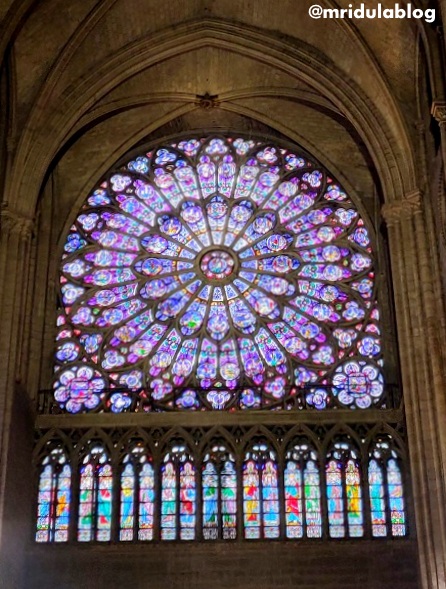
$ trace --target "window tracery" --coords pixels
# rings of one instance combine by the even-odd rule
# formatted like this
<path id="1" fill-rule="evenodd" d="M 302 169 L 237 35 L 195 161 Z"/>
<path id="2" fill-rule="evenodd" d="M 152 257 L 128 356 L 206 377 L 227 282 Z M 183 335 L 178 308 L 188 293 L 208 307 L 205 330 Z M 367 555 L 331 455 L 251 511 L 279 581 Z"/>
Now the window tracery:
<path id="1" fill-rule="evenodd" d="M 78 541 L 82 542 L 97 541 L 109 541 L 111 536 L 111 525 L 113 490 L 112 479 L 112 469 L 107 451 L 98 443 L 92 447 L 84 457 L 80 467 L 80 486 L 78 532 Z"/>
<path id="2" fill-rule="evenodd" d="M 61 304 L 58 322 L 54 398 L 62 408 L 70 412 L 101 410 L 116 412 L 132 410 L 135 395 L 152 401 L 143 409 L 211 410 L 272 408 L 296 395 L 296 391 L 305 387 L 305 404 L 312 408 L 340 407 L 362 409 L 385 404 L 380 332 L 371 239 L 363 219 L 343 189 L 320 166 L 294 152 L 263 141 L 213 136 L 203 139 L 193 138 L 161 146 L 138 156 L 110 174 L 88 198 L 67 235 L 61 268 Z"/>
<path id="3" fill-rule="evenodd" d="M 112 459 L 102 442 L 95 442 L 81 459 L 78 480 L 70 476 L 70 466 L 74 459 L 55 441 L 40 460 L 36 539 L 40 542 L 67 542 L 71 538 L 83 542 L 144 542 L 148 541 L 233 540 L 243 537 L 246 541 L 275 538 L 295 541 L 318 538 L 343 539 L 403 537 L 407 535 L 406 491 L 403 484 L 403 464 L 391 435 L 379 435 L 365 442 L 366 452 L 360 452 L 349 436 L 335 436 L 327 452 L 323 454 L 312 439 L 299 436 L 275 450 L 266 439 L 255 435 L 236 451 L 230 450 L 224 441 L 213 438 L 200 450 L 192 448 L 180 437 L 162 447 L 155 458 L 144 442 L 138 442 L 121 457 L 117 452 Z M 115 447 L 123 447 L 118 440 Z M 283 476 L 279 471 L 283 463 Z"/>
<path id="4" fill-rule="evenodd" d="M 137 445 L 125 456 L 122 466 L 120 488 L 121 492 L 120 515 L 120 541 L 145 540 L 153 540 L 154 520 L 155 480 L 151 457 L 142 445 Z"/>
<path id="5" fill-rule="evenodd" d="M 384 421 L 386 410 L 395 407 L 384 386 L 380 323 L 372 241 L 363 218 L 347 194 L 318 163 L 267 141 L 213 136 L 160 145 L 113 170 L 87 199 L 66 237 L 61 268 L 56 359 L 51 403 L 46 407 L 70 412 L 122 412 L 213 411 L 300 409 L 311 410 L 354 409 L 360 422 L 367 409 L 380 408 Z M 65 464 L 65 527 L 56 533 L 55 517 L 39 520 L 38 541 L 112 542 L 342 538 L 405 536 L 407 532 L 401 461 L 390 438 L 380 436 L 361 453 L 362 436 L 335 435 L 330 443 L 323 427 L 315 434 L 300 432 L 282 445 L 262 431 L 241 443 L 211 438 L 197 450 L 195 439 L 167 430 L 159 448 L 149 450 L 145 441 L 130 444 L 90 442 L 80 458 Z M 48 484 L 43 473 L 53 473 L 42 461 L 38 514 L 57 513 L 59 480 Z M 67 476 L 71 464 L 80 464 L 73 480 Z M 46 485 L 57 490 L 45 495 Z"/>
<path id="6" fill-rule="evenodd" d="M 284 474 L 286 534 L 287 538 L 301 538 L 305 536 L 311 538 L 322 537 L 321 498 L 320 479 L 317 453 L 306 440 L 302 440 L 287 451 Z"/>
<path id="7" fill-rule="evenodd" d="M 243 489 L 244 533 L 246 539 L 279 538 L 279 528 L 280 520 L 277 459 L 275 454 L 266 443 L 256 443 L 246 454 L 243 469 Z"/>
<path id="8" fill-rule="evenodd" d="M 336 442 L 328 456 L 326 471 L 326 477 L 329 531 L 331 537 L 337 538 L 350 537 L 363 537 L 364 531 L 362 489 L 358 452 L 348 440 Z"/>
<path id="9" fill-rule="evenodd" d="M 68 540 L 68 528 L 70 515 L 71 493 L 71 468 L 66 453 L 62 447 L 55 447 L 42 460 L 39 478 L 36 542 L 64 542 Z"/>
<path id="10" fill-rule="evenodd" d="M 389 437 L 379 439 L 371 450 L 368 468 L 368 474 L 370 493 L 370 506 L 372 517 L 372 533 L 374 537 L 388 536 L 389 531 L 392 536 L 404 536 L 406 532 L 405 499 L 404 500 L 402 475 L 399 457 Z"/>
<path id="11" fill-rule="evenodd" d="M 234 457 L 221 443 L 212 446 L 210 452 L 205 455 L 202 472 L 203 536 L 204 540 L 214 540 L 218 539 L 231 540 L 236 539 L 237 511 L 237 476 Z"/>

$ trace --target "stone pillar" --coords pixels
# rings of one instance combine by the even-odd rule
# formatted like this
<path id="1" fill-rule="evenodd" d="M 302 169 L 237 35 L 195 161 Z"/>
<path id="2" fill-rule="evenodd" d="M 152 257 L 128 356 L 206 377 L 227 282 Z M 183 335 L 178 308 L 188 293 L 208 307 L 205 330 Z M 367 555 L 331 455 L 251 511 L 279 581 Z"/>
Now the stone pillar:
<path id="1" fill-rule="evenodd" d="M 441 148 L 443 164 L 443 170 L 446 180 L 446 102 L 442 101 L 433 101 L 431 109 L 431 114 L 439 124 L 441 137 Z M 445 1 L 445 8 L 446 6 L 446 0 Z"/>
<path id="2" fill-rule="evenodd" d="M 400 201 L 384 205 L 382 213 L 388 227 L 399 341 L 403 391 L 407 424 L 418 540 L 421 581 L 423 589 L 444 589 L 446 585 L 446 484 L 444 468 L 446 464 L 446 404 L 443 343 L 445 332 L 441 294 L 433 289 L 433 274 L 435 266 L 430 249 L 421 193 L 415 190 Z"/>
<path id="3" fill-rule="evenodd" d="M 26 368 L 26 359 L 21 357 L 23 342 L 24 326 L 29 317 L 25 317 L 25 312 L 27 296 L 30 250 L 33 223 L 32 219 L 26 218 L 3 206 L 0 212 L 0 375 L 0 441 L 1 445 L 0 456 L 0 526 L 3 521 L 4 494 L 5 488 L 6 458 L 8 454 L 10 423 L 14 395 Z"/>

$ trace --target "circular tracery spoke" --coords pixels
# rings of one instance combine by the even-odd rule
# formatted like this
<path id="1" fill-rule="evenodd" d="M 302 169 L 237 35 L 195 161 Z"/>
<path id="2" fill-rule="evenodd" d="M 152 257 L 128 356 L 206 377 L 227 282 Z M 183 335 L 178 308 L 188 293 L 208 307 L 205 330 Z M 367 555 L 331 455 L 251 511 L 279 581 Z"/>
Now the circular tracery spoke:
<path id="1" fill-rule="evenodd" d="M 73 412 L 98 407 L 105 388 L 144 389 L 160 407 L 200 409 L 251 408 L 276 404 L 305 385 L 307 405 L 321 409 L 334 404 L 362 409 L 381 402 L 383 388 L 379 317 L 374 294 L 373 258 L 368 232 L 361 217 L 342 189 L 317 165 L 285 149 L 250 140 L 214 137 L 206 140 L 190 139 L 143 154 L 115 172 L 92 193 L 68 234 L 61 269 L 61 307 L 56 356 L 55 397 L 62 406 Z M 108 398 L 113 412 L 128 409 L 131 397 L 119 390 Z"/>

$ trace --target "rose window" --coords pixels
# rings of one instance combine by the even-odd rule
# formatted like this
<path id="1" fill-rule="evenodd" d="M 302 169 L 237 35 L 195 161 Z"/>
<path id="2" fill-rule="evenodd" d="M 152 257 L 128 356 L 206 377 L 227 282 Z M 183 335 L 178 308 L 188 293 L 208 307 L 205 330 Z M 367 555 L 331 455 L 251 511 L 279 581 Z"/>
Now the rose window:
<path id="1" fill-rule="evenodd" d="M 95 410 L 106 396 L 112 411 L 125 411 L 131 406 L 130 393 L 152 399 L 159 409 L 251 409 L 276 406 L 303 389 L 308 407 L 365 408 L 382 404 L 383 386 L 380 332 L 370 236 L 364 222 L 348 195 L 319 165 L 289 150 L 260 141 L 214 137 L 186 140 L 152 149 L 112 172 L 89 196 L 67 236 L 61 269 L 61 302 L 58 325 L 54 395 L 61 407 L 71 412 Z"/>

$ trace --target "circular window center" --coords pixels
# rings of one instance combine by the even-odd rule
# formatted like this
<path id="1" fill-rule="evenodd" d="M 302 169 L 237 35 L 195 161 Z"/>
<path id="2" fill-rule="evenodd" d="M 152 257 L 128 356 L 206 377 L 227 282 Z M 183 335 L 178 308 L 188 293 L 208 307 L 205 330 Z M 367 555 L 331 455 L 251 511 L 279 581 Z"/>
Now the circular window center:
<path id="1" fill-rule="evenodd" d="M 219 250 L 214 250 L 206 253 L 202 258 L 200 264 L 201 271 L 208 279 L 217 280 L 222 280 L 233 274 L 235 263 L 234 258 L 227 252 Z"/>

